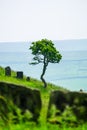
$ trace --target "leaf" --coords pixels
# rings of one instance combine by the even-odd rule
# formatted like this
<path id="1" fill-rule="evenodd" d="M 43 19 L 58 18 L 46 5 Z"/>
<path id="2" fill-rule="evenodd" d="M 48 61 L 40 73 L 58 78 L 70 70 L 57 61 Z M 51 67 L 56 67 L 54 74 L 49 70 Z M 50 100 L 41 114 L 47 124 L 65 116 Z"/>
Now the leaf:
<path id="1" fill-rule="evenodd" d="M 37 62 L 32 62 L 28 64 L 32 65 L 36 65 L 40 63 Z"/>

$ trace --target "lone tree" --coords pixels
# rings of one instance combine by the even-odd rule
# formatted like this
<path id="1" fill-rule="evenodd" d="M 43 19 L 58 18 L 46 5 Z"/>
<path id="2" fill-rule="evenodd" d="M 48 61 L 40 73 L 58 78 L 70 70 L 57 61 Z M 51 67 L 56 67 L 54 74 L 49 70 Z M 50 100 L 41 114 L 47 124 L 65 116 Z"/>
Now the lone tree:
<path id="1" fill-rule="evenodd" d="M 62 57 L 60 53 L 59 54 L 59 50 L 58 52 L 54 46 L 53 42 L 51 40 L 45 39 L 43 39 L 38 41 L 32 42 L 32 44 L 29 49 L 33 50 L 32 51 L 33 56 L 34 54 L 33 61 L 35 61 L 29 64 L 35 65 L 41 63 L 43 63 L 43 68 L 42 73 L 40 77 L 40 78 L 44 84 L 45 89 L 47 86 L 47 84 L 44 78 L 43 77 L 46 71 L 47 67 L 49 63 L 59 63 L 59 61 L 60 61 Z"/>

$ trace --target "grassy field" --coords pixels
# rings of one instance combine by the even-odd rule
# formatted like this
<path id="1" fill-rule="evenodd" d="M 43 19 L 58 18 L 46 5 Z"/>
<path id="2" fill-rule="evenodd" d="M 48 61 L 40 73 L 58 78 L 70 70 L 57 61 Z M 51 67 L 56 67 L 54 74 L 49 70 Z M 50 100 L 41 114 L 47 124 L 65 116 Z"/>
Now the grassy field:
<path id="1" fill-rule="evenodd" d="M 6 81 L 4 82 L 12 83 L 20 85 L 25 85 L 23 86 L 29 87 L 33 89 L 39 89 L 41 93 L 42 105 L 42 107 L 40 115 L 38 122 L 38 123 L 26 121 L 27 122 L 23 122 L 22 118 L 22 114 L 21 116 L 20 111 L 18 111 L 19 119 L 19 123 L 14 124 L 12 120 L 13 118 L 13 114 L 12 116 L 10 112 L 9 118 L 10 117 L 8 121 L 6 122 L 2 122 L 4 121 L 0 119 L 0 130 L 32 130 L 30 129 L 35 130 L 54 130 L 52 129 L 59 130 L 57 129 L 62 130 L 87 130 L 87 124 L 82 124 L 78 126 L 71 126 L 70 124 L 70 126 L 65 123 L 64 122 L 61 126 L 55 123 L 52 124 L 52 123 L 47 122 L 46 118 L 47 114 L 48 105 L 49 101 L 49 98 L 51 91 L 55 90 L 59 90 L 66 91 L 64 88 L 48 83 L 48 87 L 47 88 L 43 88 L 43 86 L 42 82 L 32 78 L 30 78 L 30 81 L 26 81 L 26 77 L 25 75 L 23 79 L 17 79 L 16 76 L 16 72 L 12 71 L 11 76 L 12 77 L 9 77 L 5 76 L 5 73 L 4 68 L 0 67 L 0 81 Z"/>

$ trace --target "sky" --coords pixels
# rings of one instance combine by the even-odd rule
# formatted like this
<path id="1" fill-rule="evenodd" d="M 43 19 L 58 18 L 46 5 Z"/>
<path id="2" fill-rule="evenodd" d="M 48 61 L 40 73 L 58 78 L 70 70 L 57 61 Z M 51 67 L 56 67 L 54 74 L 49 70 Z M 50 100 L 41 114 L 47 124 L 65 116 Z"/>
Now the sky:
<path id="1" fill-rule="evenodd" d="M 0 42 L 8 42 L 25 41 L 23 42 L 38 40 L 44 38 L 50 39 L 52 40 L 56 40 L 75 39 L 87 39 L 87 0 L 0 0 Z"/>

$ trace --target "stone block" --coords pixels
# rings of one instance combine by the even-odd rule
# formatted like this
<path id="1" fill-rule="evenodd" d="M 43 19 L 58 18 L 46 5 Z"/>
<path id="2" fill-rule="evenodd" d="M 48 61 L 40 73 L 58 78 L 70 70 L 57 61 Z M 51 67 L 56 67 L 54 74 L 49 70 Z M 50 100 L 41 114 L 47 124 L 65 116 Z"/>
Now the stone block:
<path id="1" fill-rule="evenodd" d="M 5 69 L 5 76 L 11 76 L 11 69 L 8 65 Z"/>
<path id="2" fill-rule="evenodd" d="M 23 72 L 21 71 L 17 71 L 17 78 L 22 79 L 23 79 Z"/>

